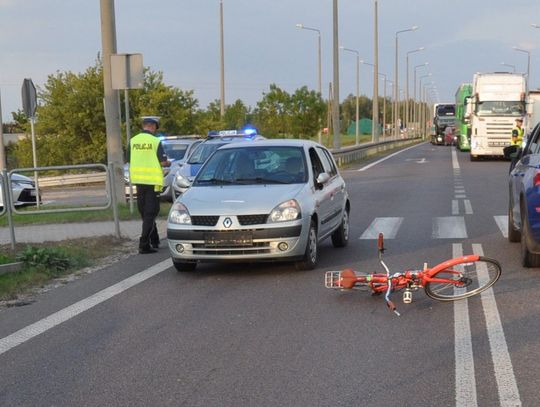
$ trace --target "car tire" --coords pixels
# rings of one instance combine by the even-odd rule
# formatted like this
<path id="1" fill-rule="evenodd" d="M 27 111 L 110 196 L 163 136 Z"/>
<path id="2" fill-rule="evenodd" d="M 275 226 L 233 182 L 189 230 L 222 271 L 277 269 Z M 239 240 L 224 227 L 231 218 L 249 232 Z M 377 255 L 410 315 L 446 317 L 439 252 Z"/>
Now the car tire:
<path id="1" fill-rule="evenodd" d="M 311 219 L 308 235 L 305 252 L 303 258 L 299 261 L 295 263 L 296 270 L 313 270 L 316 266 L 318 258 L 318 243 L 317 230 L 315 222 Z"/>
<path id="2" fill-rule="evenodd" d="M 527 268 L 536 267 L 540 267 L 540 254 L 535 254 L 530 252 L 527 245 L 527 238 L 529 231 L 528 220 L 526 219 L 526 215 L 522 209 L 522 217 L 521 222 L 522 226 L 521 247 L 521 260 L 522 266 Z"/>
<path id="3" fill-rule="evenodd" d="M 173 264 L 177 271 L 180 272 L 188 272 L 195 271 L 195 270 L 197 266 L 197 262 L 186 262 L 173 260 Z"/>
<path id="4" fill-rule="evenodd" d="M 512 206 L 511 198 L 509 204 L 508 225 L 508 241 L 513 243 L 520 242 L 521 240 L 521 231 L 517 229 L 514 227 L 514 223 Z"/>
<path id="5" fill-rule="evenodd" d="M 333 246 L 337 248 L 341 248 L 347 246 L 349 239 L 349 214 L 346 208 L 343 213 L 342 221 L 340 225 L 336 230 L 331 236 Z"/>

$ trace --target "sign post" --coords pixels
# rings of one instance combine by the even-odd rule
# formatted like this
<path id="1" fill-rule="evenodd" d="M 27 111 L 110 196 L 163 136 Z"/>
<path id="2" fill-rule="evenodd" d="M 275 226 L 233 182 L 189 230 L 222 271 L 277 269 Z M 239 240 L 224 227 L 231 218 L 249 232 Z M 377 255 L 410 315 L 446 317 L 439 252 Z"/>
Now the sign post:
<path id="1" fill-rule="evenodd" d="M 32 151 L 33 153 L 33 164 L 34 168 L 37 168 L 37 158 L 34 123 L 35 125 L 35 113 L 37 106 L 37 96 L 36 89 L 31 79 L 27 78 L 23 80 L 22 91 L 22 99 L 24 112 L 29 119 L 31 126 Z M 38 172 L 34 170 L 34 177 L 36 193 L 36 203 L 38 210 L 40 206 L 40 196 L 38 176 Z"/>
<path id="2" fill-rule="evenodd" d="M 139 89 L 144 87 L 144 76 L 142 54 L 112 54 L 111 60 L 112 88 L 116 90 L 124 90 L 126 125 L 126 149 L 130 148 L 131 129 L 130 128 L 130 117 L 129 98 L 128 89 Z M 130 212 L 134 213 L 133 198 L 133 187 L 129 178 L 129 190 Z"/>

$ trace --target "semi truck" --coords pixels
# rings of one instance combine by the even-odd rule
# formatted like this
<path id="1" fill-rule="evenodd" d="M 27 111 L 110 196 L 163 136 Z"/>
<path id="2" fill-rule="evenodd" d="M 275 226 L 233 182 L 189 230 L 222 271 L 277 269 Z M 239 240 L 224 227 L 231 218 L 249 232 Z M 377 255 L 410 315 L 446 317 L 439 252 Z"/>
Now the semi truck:
<path id="1" fill-rule="evenodd" d="M 524 124 L 525 131 L 525 135 L 529 134 L 533 129 L 540 121 L 540 90 L 530 90 L 528 94 L 527 101 L 527 115 Z"/>
<path id="2" fill-rule="evenodd" d="M 447 127 L 455 127 L 455 105 L 450 103 L 435 103 L 434 106 L 433 124 L 432 143 L 435 144 L 443 144 L 445 131 Z"/>
<path id="3" fill-rule="evenodd" d="M 517 118 L 523 118 L 526 112 L 525 108 L 526 92 L 526 78 L 524 74 L 503 72 L 479 73 L 474 74 L 472 102 L 470 106 L 471 140 L 470 158 L 472 162 L 482 156 L 503 157 L 503 148 L 511 144 L 511 132 Z"/>
<path id="4" fill-rule="evenodd" d="M 463 83 L 458 88 L 455 97 L 455 108 L 456 112 L 455 117 L 455 126 L 456 146 L 461 151 L 470 151 L 470 135 L 471 131 L 470 126 L 470 117 L 467 113 L 467 106 L 470 102 L 472 94 L 472 83 Z"/>

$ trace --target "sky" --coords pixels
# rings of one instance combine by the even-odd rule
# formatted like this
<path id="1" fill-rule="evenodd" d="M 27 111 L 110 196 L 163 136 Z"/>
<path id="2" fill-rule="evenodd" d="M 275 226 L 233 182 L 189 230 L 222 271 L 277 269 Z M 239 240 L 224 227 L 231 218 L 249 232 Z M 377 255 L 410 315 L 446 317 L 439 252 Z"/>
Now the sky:
<path id="1" fill-rule="evenodd" d="M 410 95 L 413 94 L 413 74 L 415 66 L 428 62 L 426 67 L 417 68 L 418 77 L 426 75 L 422 83 L 434 82 L 441 102 L 452 101 L 459 84 L 472 81 L 473 73 L 513 70 L 500 63 L 515 65 L 517 72 L 527 72 L 527 53 L 514 50 L 513 46 L 530 51 L 530 88 L 540 88 L 540 29 L 531 28 L 532 23 L 540 23 L 540 0 L 379 0 L 379 69 L 390 81 L 394 76 L 396 32 L 418 25 L 418 31 L 399 34 L 399 85 L 405 90 L 406 54 L 423 46 L 424 51 L 409 53 Z M 272 82 L 290 92 L 302 86 L 317 89 L 317 36 L 315 32 L 296 28 L 297 22 L 321 30 L 323 94 L 327 98 L 329 83 L 332 79 L 332 0 L 223 0 L 225 35 L 225 101 L 232 104 L 238 98 L 253 107 Z M 82 72 L 94 63 L 101 48 L 100 0 L 0 0 L 0 84 L 3 121 L 11 121 L 11 112 L 22 108 L 21 87 L 24 78 L 31 78 L 37 87 L 43 86 L 48 76 L 57 72 Z M 202 109 L 220 96 L 219 17 L 219 0 L 115 0 L 117 53 L 142 53 L 145 66 L 163 73 L 166 84 L 193 91 Z M 345 47 L 358 50 L 361 59 L 372 64 L 374 55 L 373 38 L 374 0 L 339 0 L 339 43 Z M 356 60 L 354 54 L 340 51 L 340 99 L 356 92 Z M 360 93 L 372 97 L 373 77 L 371 66 L 361 65 Z M 378 88 L 383 93 L 382 79 Z"/>

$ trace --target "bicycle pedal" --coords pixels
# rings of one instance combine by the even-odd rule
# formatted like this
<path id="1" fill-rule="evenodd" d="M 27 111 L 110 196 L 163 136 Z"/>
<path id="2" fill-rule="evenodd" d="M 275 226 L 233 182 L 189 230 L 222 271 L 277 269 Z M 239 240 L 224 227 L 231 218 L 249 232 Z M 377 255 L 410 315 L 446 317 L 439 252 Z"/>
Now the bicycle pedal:
<path id="1" fill-rule="evenodd" d="M 412 292 L 410 289 L 406 289 L 403 294 L 403 303 L 408 304 L 410 304 L 412 301 Z"/>

